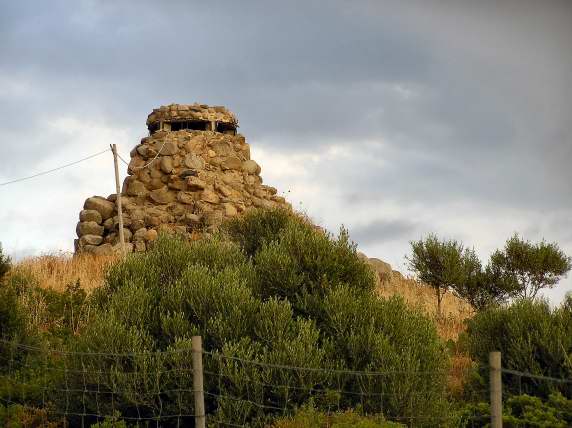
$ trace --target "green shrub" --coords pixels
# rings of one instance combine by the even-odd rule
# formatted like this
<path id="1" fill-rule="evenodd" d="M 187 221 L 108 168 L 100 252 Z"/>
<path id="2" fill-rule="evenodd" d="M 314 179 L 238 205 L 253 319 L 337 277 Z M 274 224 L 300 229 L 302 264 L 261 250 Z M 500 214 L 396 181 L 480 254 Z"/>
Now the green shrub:
<path id="1" fill-rule="evenodd" d="M 362 416 L 355 412 L 350 410 L 349 411 L 326 414 L 311 407 L 304 407 L 297 412 L 293 417 L 280 419 L 272 424 L 271 428 L 367 428 L 397 428 L 406 426 L 399 423 L 390 422 L 379 416 Z"/>
<path id="2" fill-rule="evenodd" d="M 87 320 L 90 303 L 86 293 L 82 288 L 79 281 L 65 285 L 63 292 L 40 287 L 36 278 L 26 268 L 15 268 L 5 280 L 4 288 L 5 292 L 14 296 L 16 302 L 10 304 L 11 312 L 20 312 L 24 314 L 22 318 L 28 335 L 39 336 L 53 336 L 64 340 L 68 337 L 78 333 Z"/>
<path id="3" fill-rule="evenodd" d="M 16 294 L 14 290 L 4 285 L 0 285 L 0 377 L 8 372 L 11 367 L 19 367 L 21 363 L 21 357 L 18 353 L 15 347 L 21 343 L 28 340 L 28 336 L 26 332 L 26 320 L 24 311 L 19 302 Z M 6 392 L 12 391 L 9 386 L 0 384 L 0 398 Z"/>
<path id="4" fill-rule="evenodd" d="M 285 211 L 255 211 L 226 225 L 222 234 L 192 242 L 161 235 L 149 252 L 129 255 L 110 269 L 104 285 L 81 303 L 90 313 L 79 325 L 67 318 L 74 332 L 60 343 L 72 352 L 47 363 L 57 374 L 63 364 L 67 379 L 50 379 L 52 405 L 66 408 L 68 412 L 113 415 L 117 409 L 124 418 L 193 414 L 192 379 L 190 344 L 192 335 L 203 336 L 206 406 L 211 421 L 262 426 L 312 400 L 320 410 L 360 408 L 369 413 L 381 413 L 388 418 L 406 417 L 426 421 L 425 426 L 439 426 L 447 413 L 445 394 L 446 353 L 431 321 L 398 299 L 380 300 L 374 296 L 375 274 L 359 257 L 345 230 L 336 238 L 315 229 L 308 222 Z M 351 372 L 355 370 L 387 372 L 376 376 Z M 87 391 L 69 396 L 60 391 Z M 59 307 L 46 305 L 58 314 Z M 183 419 L 190 425 L 192 418 Z"/>
<path id="5" fill-rule="evenodd" d="M 89 428 L 128 428 L 128 427 L 127 423 L 123 420 L 122 421 L 119 414 L 115 415 L 117 416 L 106 417 L 103 421 L 94 424 Z"/>
<path id="6" fill-rule="evenodd" d="M 65 426 L 63 420 L 58 420 L 52 421 L 48 416 L 48 412 L 44 409 L 32 408 L 19 405 L 11 405 L 5 406 L 0 403 L 0 425 L 4 427 L 13 428 L 26 428 L 31 427 L 54 428 Z"/>
<path id="7" fill-rule="evenodd" d="M 241 217 L 237 217 L 226 222 L 222 227 L 222 231 L 228 234 L 233 241 L 238 243 L 241 249 L 250 257 L 257 253 L 263 244 L 275 240 L 281 231 L 291 222 L 294 214 L 286 209 L 274 209 L 272 210 L 251 210 L 247 212 Z"/>
<path id="8" fill-rule="evenodd" d="M 25 316 L 20 304 L 19 304 L 16 292 L 10 287 L 4 286 L 0 286 L 0 339 L 5 340 L 11 340 L 25 335 Z"/>
<path id="9" fill-rule="evenodd" d="M 564 428 L 572 426 L 572 400 L 568 400 L 559 393 L 549 395 L 548 399 L 542 399 L 524 394 L 510 397 L 503 402 L 503 426 L 509 428 L 540 427 L 547 428 Z M 466 405 L 460 412 L 460 416 L 461 426 L 465 427 L 480 426 L 487 426 L 490 421 L 490 408 L 488 403 L 482 402 L 480 403 Z"/>
<path id="10" fill-rule="evenodd" d="M 1 284 L 5 276 L 11 268 L 11 258 L 3 254 L 2 246 L 0 242 L 0 284 Z"/>
<path id="11" fill-rule="evenodd" d="M 485 367 L 488 363 L 488 352 L 497 350 L 502 353 L 502 364 L 503 368 L 539 375 L 563 379 L 572 379 L 572 366 L 571 362 L 572 350 L 572 308 L 569 299 L 557 308 L 551 308 L 547 301 L 520 300 L 507 307 L 492 308 L 478 313 L 469 321 L 466 333 L 462 340 L 472 358 Z M 536 380 L 509 374 L 505 374 L 502 379 L 507 391 L 515 394 L 527 393 L 546 397 L 550 391 L 558 389 L 567 396 L 572 396 L 572 387 L 568 384 L 561 384 L 549 381 Z"/>
<path id="12" fill-rule="evenodd" d="M 439 417 L 441 411 L 445 411 L 446 404 L 443 399 L 444 379 L 446 375 L 446 358 L 433 324 L 421 313 L 408 309 L 401 298 L 395 297 L 388 300 L 378 300 L 366 295 L 354 295 L 348 287 L 340 287 L 326 297 L 322 307 L 325 320 L 321 327 L 332 342 L 332 354 L 330 358 L 336 361 L 339 367 L 356 370 L 369 371 L 385 371 L 392 374 L 368 379 L 373 390 L 389 393 L 383 408 L 390 415 L 398 415 L 411 414 L 412 410 L 415 415 L 430 418 Z M 366 410 L 375 410 L 375 403 L 369 403 L 367 397 L 363 403 Z M 356 393 L 360 391 L 359 386 L 350 384 L 345 387 Z M 351 379 L 360 381 L 364 379 Z"/>
<path id="13" fill-rule="evenodd" d="M 357 257 L 356 247 L 349 239 L 347 232 L 343 228 L 338 238 L 334 239 L 331 235 L 322 233 L 302 221 L 291 220 L 273 240 L 265 242 L 253 258 L 258 281 L 257 292 L 263 298 L 274 296 L 291 300 L 301 311 L 310 310 L 305 304 L 307 298 L 320 299 L 340 284 L 346 284 L 355 292 L 365 292 L 371 294 L 375 286 L 374 273 L 370 267 Z"/>

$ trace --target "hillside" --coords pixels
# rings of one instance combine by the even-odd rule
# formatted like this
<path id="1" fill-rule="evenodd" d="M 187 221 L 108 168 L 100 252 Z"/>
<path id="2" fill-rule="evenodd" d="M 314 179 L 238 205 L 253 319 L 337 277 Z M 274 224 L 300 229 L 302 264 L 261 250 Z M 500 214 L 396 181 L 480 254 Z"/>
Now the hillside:
<path id="1" fill-rule="evenodd" d="M 436 312 L 437 300 L 432 288 L 410 277 L 405 276 L 400 272 L 394 269 L 387 263 L 375 258 L 367 258 L 364 254 L 359 255 L 366 259 L 378 274 L 377 294 L 381 297 L 401 296 L 409 306 L 419 308 L 436 321 L 439 334 L 444 340 L 456 340 L 465 327 L 465 320 L 473 315 L 472 309 L 467 302 L 451 293 L 445 295 L 442 305 L 443 316 L 439 319 Z"/>
<path id="2" fill-rule="evenodd" d="M 26 259 L 16 264 L 6 279 L 0 310 L 9 339 L 3 349 L 13 393 L 19 388 L 48 392 L 55 410 L 65 408 L 70 421 L 84 418 L 92 423 L 115 414 L 114 403 L 120 403 L 121 417 L 142 420 L 177 418 L 177 423 L 194 417 L 192 399 L 168 395 L 173 391 L 191 392 L 190 357 L 197 340 L 203 341 L 205 403 L 209 420 L 264 426 L 280 418 L 352 417 L 352 412 L 378 416 L 380 428 L 388 421 L 431 420 L 427 426 L 445 426 L 439 422 L 480 421 L 488 419 L 486 403 L 489 387 L 479 373 L 487 368 L 488 349 L 495 349 L 498 329 L 519 330 L 518 336 L 528 342 L 531 320 L 544 319 L 533 340 L 543 348 L 551 342 L 541 342 L 554 331 L 563 350 L 550 365 L 550 380 L 569 377 L 562 369 L 569 356 L 567 338 L 570 304 L 553 310 L 542 302 L 520 302 L 510 307 L 496 307 L 473 314 L 466 302 L 447 294 L 439 317 L 432 288 L 406 277 L 383 261 L 360 254 L 344 229 L 336 236 L 317 228 L 309 219 L 286 210 L 252 210 L 222 225 L 220 233 L 202 235 L 200 239 L 186 240 L 163 234 L 143 253 L 126 257 L 58 254 Z M 520 358 L 522 341 L 515 343 L 508 332 L 505 350 L 507 366 Z M 41 412 L 48 417 L 40 397 L 21 398 L 29 412 Z M 70 389 L 88 391 L 73 398 L 73 411 L 66 409 Z M 100 389 L 112 394 L 114 399 L 101 409 Z M 553 407 L 569 405 L 558 395 L 547 397 Z M 517 396 L 522 385 L 507 378 L 507 384 Z M 518 366 L 523 376 L 537 376 L 524 372 L 529 366 Z M 72 376 L 59 375 L 62 365 Z M 535 394 L 535 409 L 543 405 Z M 47 372 L 37 372 L 40 362 Z M 162 401 L 147 400 L 150 395 Z"/>
<path id="3" fill-rule="evenodd" d="M 78 281 L 82 289 L 89 293 L 103 283 L 106 270 L 112 263 L 118 260 L 120 256 L 95 256 L 88 254 L 72 255 L 62 252 L 23 259 L 15 264 L 11 275 L 24 275 L 33 279 L 40 287 L 57 291 L 64 291 L 67 285 L 74 284 Z M 409 306 L 419 308 L 436 320 L 440 336 L 445 340 L 456 339 L 464 327 L 464 320 L 470 317 L 472 313 L 469 305 L 452 294 L 447 294 L 444 299 L 443 306 L 443 319 L 436 319 L 436 300 L 433 290 L 429 287 L 392 269 L 390 265 L 378 259 L 369 257 L 368 261 L 378 275 L 377 294 L 381 297 L 401 296 Z"/>

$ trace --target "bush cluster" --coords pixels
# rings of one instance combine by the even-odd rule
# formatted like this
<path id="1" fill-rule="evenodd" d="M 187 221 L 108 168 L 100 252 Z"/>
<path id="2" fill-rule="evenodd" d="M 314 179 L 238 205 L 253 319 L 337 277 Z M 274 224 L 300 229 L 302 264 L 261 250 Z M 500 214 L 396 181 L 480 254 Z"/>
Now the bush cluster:
<path id="1" fill-rule="evenodd" d="M 314 407 L 308 406 L 301 409 L 291 418 L 282 418 L 274 423 L 270 428 L 404 428 L 405 425 L 394 422 L 390 422 L 379 416 L 362 416 L 351 410 L 343 412 L 339 412 L 328 415 L 315 409 Z"/>
<path id="2" fill-rule="evenodd" d="M 462 341 L 472 359 L 484 366 L 488 365 L 488 352 L 493 351 L 500 351 L 502 356 L 502 366 L 507 369 L 560 379 L 572 379 L 572 297 L 568 296 L 560 307 L 552 308 L 548 302 L 543 300 L 519 300 L 509 306 L 495 307 L 478 313 L 468 322 L 467 329 Z M 572 397 L 572 383 L 558 383 L 507 374 L 503 376 L 503 384 L 507 391 L 514 394 L 525 393 L 547 397 L 553 390 L 558 390 L 568 397 Z"/>
<path id="3" fill-rule="evenodd" d="M 390 390 L 395 393 L 364 403 L 369 411 L 383 411 L 389 416 L 440 414 L 443 410 L 445 354 L 432 323 L 419 313 L 408 309 L 400 299 L 378 300 L 372 293 L 375 284 L 374 273 L 358 256 L 344 229 L 337 238 L 321 232 L 302 219 L 283 211 L 255 211 L 227 224 L 220 235 L 191 243 L 169 237 L 161 237 L 150 252 L 132 257 L 110 269 L 106 285 L 96 296 L 98 309 L 94 318 L 76 342 L 79 351 L 141 352 L 188 348 L 191 335 L 203 335 L 205 350 L 225 357 L 206 362 L 209 369 L 224 376 L 227 382 L 221 386 L 216 378 L 206 386 L 218 399 L 210 398 L 207 406 L 222 420 L 269 421 L 269 411 L 224 398 L 231 396 L 258 395 L 274 407 L 281 408 L 303 404 L 310 396 L 309 390 L 347 390 L 356 394 L 342 394 L 337 404 L 349 408 L 362 401 L 364 386 L 355 379 L 344 379 L 340 386 L 325 372 L 316 371 L 309 374 L 290 373 L 287 380 L 283 370 L 235 365 L 231 357 L 264 363 L 312 368 L 386 371 L 394 374 L 372 382 L 367 392 Z M 290 389 L 255 388 L 252 384 L 281 385 L 290 381 Z M 318 396 L 325 406 L 328 399 Z"/>
<path id="4" fill-rule="evenodd" d="M 67 284 L 62 292 L 42 289 L 26 269 L 12 269 L 0 286 L 0 376 L 8 373 L 19 382 L 0 382 L 0 398 L 25 397 L 25 405 L 0 406 L 0 424 L 57 426 L 63 422 L 50 415 L 66 412 L 70 427 L 85 422 L 68 414 L 112 414 L 108 419 L 82 418 L 96 427 L 129 426 L 131 418 L 152 418 L 158 415 L 184 415 L 171 421 L 192 425 L 193 403 L 191 336 L 203 336 L 206 409 L 212 423 L 258 426 L 333 426 L 392 427 L 403 421 L 419 426 L 485 426 L 490 417 L 486 396 L 487 375 L 477 376 L 466 387 L 460 402 L 447 403 L 447 353 L 431 321 L 397 297 L 385 300 L 374 297 L 375 273 L 359 257 L 344 228 L 336 237 L 319 230 L 303 218 L 281 211 L 252 211 L 225 224 L 219 233 L 193 243 L 162 235 L 149 252 L 132 255 L 110 267 L 104 285 L 88 296 L 77 282 Z M 489 351 L 501 350 L 504 368 L 555 378 L 572 379 L 572 296 L 554 309 L 546 301 L 520 300 L 509 306 L 496 306 L 477 312 L 458 343 L 480 367 L 487 367 Z M 505 426 L 568 426 L 572 425 L 572 385 L 503 374 Z M 351 371 L 385 372 L 384 376 L 368 376 Z M 162 419 L 162 426 L 170 426 L 170 419 Z M 48 352 L 55 347 L 65 352 Z"/>
<path id="5" fill-rule="evenodd" d="M 564 428 L 572 426 L 572 400 L 567 399 L 559 393 L 552 393 L 545 399 L 524 394 L 507 397 L 503 404 L 503 426 L 509 428 L 539 427 L 554 428 Z M 490 421 L 490 407 L 487 401 L 466 405 L 460 413 L 460 418 L 461 426 L 487 426 Z"/>
<path id="6" fill-rule="evenodd" d="M 50 362 L 54 368 L 49 388 L 64 384 L 69 390 L 114 391 L 113 404 L 89 393 L 51 397 L 53 407 L 64 406 L 69 412 L 114 414 L 118 409 L 122 417 L 149 417 L 161 414 L 193 414 L 190 342 L 192 335 L 203 336 L 207 412 L 221 423 L 246 423 L 261 426 L 312 401 L 319 410 L 362 408 L 363 412 L 383 414 L 386 418 L 418 418 L 428 424 L 447 414 L 445 391 L 447 356 L 432 322 L 419 312 L 408 308 L 400 298 L 381 300 L 374 296 L 375 274 L 357 255 L 356 248 L 343 229 L 336 238 L 315 228 L 309 222 L 286 211 L 253 211 L 227 224 L 219 234 L 192 243 L 162 235 L 149 252 L 132 255 L 110 268 L 104 285 L 87 298 L 72 284 L 59 300 L 12 280 L 13 288 L 28 289 L 19 296 L 35 292 L 44 303 L 38 313 L 42 321 L 26 322 L 26 328 L 45 338 L 37 325 L 47 326 L 48 340 L 74 352 Z M 362 378 L 334 370 L 385 371 L 385 376 Z M 282 370 L 281 365 L 318 370 Z M 66 378 L 58 377 L 59 368 L 65 368 Z M 58 312 L 57 323 L 46 314 Z M 247 364 L 245 360 L 262 364 Z"/>

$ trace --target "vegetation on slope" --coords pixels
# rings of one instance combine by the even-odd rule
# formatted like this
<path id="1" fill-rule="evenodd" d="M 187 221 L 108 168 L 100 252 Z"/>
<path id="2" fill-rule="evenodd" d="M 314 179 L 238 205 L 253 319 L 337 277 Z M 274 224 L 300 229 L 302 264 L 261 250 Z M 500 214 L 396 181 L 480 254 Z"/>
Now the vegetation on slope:
<path id="1" fill-rule="evenodd" d="M 205 378 L 207 411 L 220 421 L 263 424 L 314 399 L 318 410 L 359 408 L 369 413 L 381 413 L 388 418 L 417 418 L 438 421 L 447 415 L 446 382 L 447 355 L 432 322 L 417 310 L 409 309 L 400 298 L 381 300 L 374 295 L 375 279 L 372 269 L 360 259 L 344 230 L 337 238 L 320 232 L 305 221 L 284 211 L 253 212 L 228 224 L 220 234 L 194 243 L 163 236 L 148 253 L 134 254 L 110 267 L 104 284 L 88 297 L 71 284 L 59 299 L 14 275 L 10 279 L 19 305 L 37 316 L 27 318 L 23 330 L 12 334 L 14 341 L 29 339 L 34 332 L 37 342 L 77 352 L 49 362 L 55 369 L 63 364 L 70 374 L 66 380 L 54 375 L 49 385 L 65 382 L 67 388 L 92 391 L 100 387 L 116 389 L 114 407 L 86 394 L 53 399 L 52 406 L 91 413 L 119 409 L 123 417 L 157 414 L 158 404 L 147 397 L 158 380 L 148 374 L 162 372 L 159 389 L 192 391 L 187 360 L 174 357 L 190 347 L 190 336 L 198 334 L 204 337 L 206 371 L 219 375 Z M 159 411 L 192 414 L 192 401 L 187 395 L 182 405 L 174 395 L 164 394 Z M 343 369 L 386 372 L 386 376 L 368 379 L 331 374 Z M 299 366 L 317 370 L 285 373 L 274 366 Z M 33 381 L 32 360 L 21 365 L 22 375 Z M 228 397 L 247 397 L 266 406 L 256 406 Z M 87 357 L 95 355 L 129 355 L 124 358 Z M 171 351 L 171 357 L 158 357 L 157 351 Z M 258 362 L 263 365 L 236 364 L 242 360 Z M 41 307 L 33 306 L 40 300 L 49 303 Z M 175 379 L 166 373 L 181 373 Z M 27 395 L 34 398 L 33 387 Z M 266 385 L 257 390 L 253 385 Z"/>
<path id="2" fill-rule="evenodd" d="M 26 406 L 0 406 L 0 421 L 3 425 L 29 423 L 56 427 L 65 423 L 58 413 L 67 413 L 67 424 L 79 424 L 78 414 L 115 415 L 105 420 L 83 417 L 99 426 L 129 426 L 129 419 L 171 414 L 191 423 L 193 410 L 190 337 L 198 334 L 204 337 L 206 406 L 211 422 L 285 426 L 397 426 L 400 421 L 420 426 L 483 426 L 489 421 L 486 370 L 472 371 L 473 362 L 486 369 L 488 351 L 501 350 L 504 368 L 549 378 L 527 378 L 510 372 L 502 376 L 506 389 L 505 422 L 507 426 L 569 426 L 571 419 L 570 383 L 549 380 L 572 378 L 572 304 L 570 297 L 557 309 L 540 300 L 526 299 L 500 306 L 488 303 L 474 313 L 448 292 L 442 300 L 443 316 L 436 316 L 435 294 L 417 282 L 394 275 L 380 285 L 369 265 L 360 258 L 344 229 L 337 237 L 322 233 L 305 220 L 285 211 L 253 211 L 226 224 L 219 234 L 192 243 L 163 235 L 148 253 L 131 255 L 126 259 L 48 256 L 12 265 L 3 255 L 5 282 L 0 289 L 0 375 L 15 377 L 20 383 L 0 383 L 0 398 L 24 396 Z M 503 276 L 516 274 L 507 255 L 503 260 Z M 351 372 L 357 371 L 386 373 L 378 378 Z M 554 277 L 536 283 L 554 285 Z M 390 294 L 405 294 L 406 301 Z M 164 427 L 176 421 L 163 419 Z"/>

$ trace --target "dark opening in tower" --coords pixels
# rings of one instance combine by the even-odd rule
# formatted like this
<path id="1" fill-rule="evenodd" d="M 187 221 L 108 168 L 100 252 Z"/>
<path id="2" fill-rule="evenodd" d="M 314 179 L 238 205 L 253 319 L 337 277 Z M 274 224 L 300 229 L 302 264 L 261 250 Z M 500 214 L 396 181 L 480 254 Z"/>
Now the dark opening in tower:
<path id="1" fill-rule="evenodd" d="M 206 121 L 201 121 L 195 120 L 197 121 L 181 121 L 171 122 L 171 131 L 188 130 L 197 130 L 204 131 L 210 129 L 210 122 Z"/>
<path id="2" fill-rule="evenodd" d="M 234 125 L 226 123 L 220 122 L 218 122 L 216 127 L 216 131 L 219 132 L 227 134 L 236 135 L 236 128 Z"/>
<path id="3" fill-rule="evenodd" d="M 148 127 L 149 131 L 151 135 L 158 131 L 160 128 L 160 123 L 158 122 L 157 122 L 150 124 Z"/>

